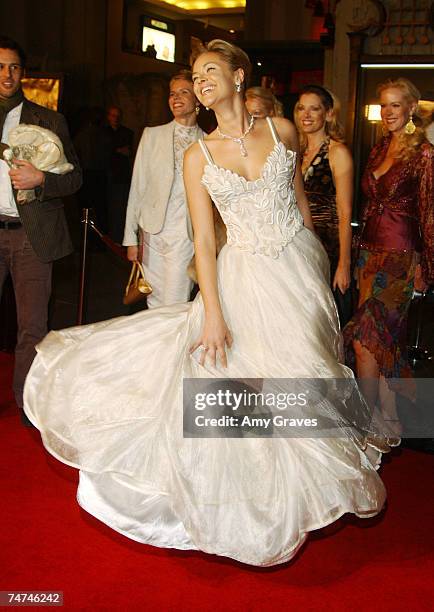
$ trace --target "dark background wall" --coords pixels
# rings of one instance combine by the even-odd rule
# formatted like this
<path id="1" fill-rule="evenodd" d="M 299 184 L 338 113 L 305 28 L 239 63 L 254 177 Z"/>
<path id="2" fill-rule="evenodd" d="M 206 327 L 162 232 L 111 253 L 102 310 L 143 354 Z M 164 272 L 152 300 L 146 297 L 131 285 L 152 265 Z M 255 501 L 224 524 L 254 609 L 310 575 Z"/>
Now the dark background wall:
<path id="1" fill-rule="evenodd" d="M 218 37 L 237 41 L 249 51 L 255 68 L 253 84 L 261 84 L 261 73 L 273 75 L 288 89 L 293 70 L 321 70 L 323 65 L 323 51 L 318 41 L 312 41 L 295 49 L 295 39 L 311 38 L 312 20 L 311 11 L 304 8 L 304 0 L 295 0 L 289 3 L 284 0 L 248 0 L 245 32 L 230 33 L 221 17 L 194 19 L 187 13 L 178 12 L 140 0 L 15 0 L 13 7 L 5 1 L 0 1 L 0 31 L 18 40 L 29 54 L 28 68 L 30 72 L 61 73 L 65 76 L 60 110 L 67 116 L 74 131 L 80 109 L 113 103 L 122 107 L 124 114 L 123 123 L 135 131 L 137 141 L 144 126 L 162 123 L 170 118 L 166 101 L 170 76 L 176 71 L 189 65 L 192 36 L 203 41 Z M 142 14 L 154 15 L 176 24 L 176 64 L 145 57 L 140 51 L 139 25 Z M 293 103 L 290 94 L 279 93 L 290 116 Z M 234 22 L 243 21 L 242 16 L 231 15 Z M 207 113 L 202 124 L 206 128 L 210 120 Z M 293 39 L 293 46 L 287 44 Z"/>
<path id="2" fill-rule="evenodd" d="M 0 2 L 0 31 L 18 40 L 28 53 L 28 67 L 30 71 L 47 72 L 61 72 L 65 74 L 65 87 L 63 99 L 63 110 L 69 116 L 80 107 L 86 105 L 100 105 L 104 102 L 103 85 L 105 70 L 106 24 L 106 0 L 45 0 L 41 1 L 27 0 L 15 0 L 12 7 L 10 2 Z"/>

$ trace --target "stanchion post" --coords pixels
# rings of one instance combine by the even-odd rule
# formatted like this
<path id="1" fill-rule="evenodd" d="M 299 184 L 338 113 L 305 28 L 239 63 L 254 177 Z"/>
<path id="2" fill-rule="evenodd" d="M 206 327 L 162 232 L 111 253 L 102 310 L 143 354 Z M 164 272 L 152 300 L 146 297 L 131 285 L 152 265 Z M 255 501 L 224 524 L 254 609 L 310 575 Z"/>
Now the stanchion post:
<path id="1" fill-rule="evenodd" d="M 89 219 L 89 208 L 83 208 L 82 213 L 82 234 L 80 258 L 80 268 L 79 291 L 79 295 L 77 313 L 77 318 L 76 325 L 83 325 L 83 319 L 86 285 L 86 275 L 87 253 L 88 241 Z"/>

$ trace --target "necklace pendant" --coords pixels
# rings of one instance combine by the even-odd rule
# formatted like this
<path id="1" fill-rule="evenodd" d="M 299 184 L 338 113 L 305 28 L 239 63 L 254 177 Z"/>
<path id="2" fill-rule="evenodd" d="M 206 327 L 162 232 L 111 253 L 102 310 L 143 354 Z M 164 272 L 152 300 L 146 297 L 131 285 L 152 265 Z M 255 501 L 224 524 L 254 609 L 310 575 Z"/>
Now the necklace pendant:
<path id="1" fill-rule="evenodd" d="M 217 126 L 217 131 L 222 139 L 229 139 L 236 143 L 240 145 L 240 155 L 247 158 L 248 154 L 246 148 L 244 144 L 244 139 L 253 127 L 255 118 L 252 115 L 250 118 L 249 126 L 241 137 L 233 137 L 225 134 L 221 132 L 219 126 Z"/>

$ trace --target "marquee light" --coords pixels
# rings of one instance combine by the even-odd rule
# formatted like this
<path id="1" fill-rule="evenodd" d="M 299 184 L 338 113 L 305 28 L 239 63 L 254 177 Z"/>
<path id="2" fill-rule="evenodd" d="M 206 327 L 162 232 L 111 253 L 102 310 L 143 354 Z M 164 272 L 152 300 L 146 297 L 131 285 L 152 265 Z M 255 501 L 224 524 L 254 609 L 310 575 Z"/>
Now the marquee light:
<path id="1" fill-rule="evenodd" d="M 161 4 L 167 4 L 185 10 L 200 10 L 223 9 L 245 8 L 246 4 L 246 0 L 163 0 L 158 3 Z"/>

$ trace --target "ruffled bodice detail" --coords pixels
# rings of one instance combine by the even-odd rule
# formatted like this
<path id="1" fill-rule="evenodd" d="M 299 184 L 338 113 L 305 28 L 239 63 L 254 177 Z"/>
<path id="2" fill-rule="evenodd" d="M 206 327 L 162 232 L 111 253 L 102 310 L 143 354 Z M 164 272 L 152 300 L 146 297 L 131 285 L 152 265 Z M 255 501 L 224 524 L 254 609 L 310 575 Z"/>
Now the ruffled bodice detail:
<path id="1" fill-rule="evenodd" d="M 297 205 L 294 187 L 294 180 L 296 164 L 296 152 L 287 149 L 283 142 L 277 142 L 268 157 L 259 178 L 255 180 L 248 180 L 232 171 L 209 162 L 205 167 L 202 181 L 218 209 L 227 229 L 227 243 L 244 251 L 276 258 L 303 226 L 303 219 Z"/>

